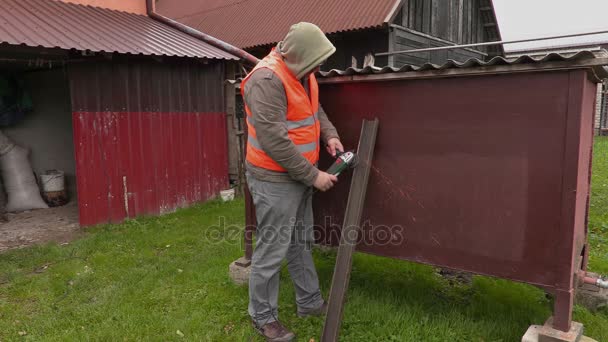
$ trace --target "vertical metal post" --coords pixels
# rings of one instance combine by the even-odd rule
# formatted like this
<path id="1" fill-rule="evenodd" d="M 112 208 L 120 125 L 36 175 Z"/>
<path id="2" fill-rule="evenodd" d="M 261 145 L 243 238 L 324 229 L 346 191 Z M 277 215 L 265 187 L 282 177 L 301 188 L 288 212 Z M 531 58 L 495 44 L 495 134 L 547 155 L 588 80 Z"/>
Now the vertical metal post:
<path id="1" fill-rule="evenodd" d="M 246 216 L 246 224 L 244 233 L 245 255 L 245 259 L 251 260 L 253 251 L 253 237 L 257 227 L 257 219 L 255 213 L 255 209 L 251 195 L 247 187 L 245 185 L 245 194 Z"/>
<path id="2" fill-rule="evenodd" d="M 253 252 L 253 237 L 255 232 L 257 228 L 257 218 L 255 212 L 255 208 L 251 194 L 245 180 L 244 187 L 245 206 L 246 212 L 245 222 L 246 224 L 244 232 L 245 256 L 246 260 L 251 260 Z M 247 136 L 247 125 L 244 125 L 244 133 L 242 136 L 242 146 L 246 146 Z M 242 156 L 243 160 L 246 160 L 246 147 L 244 147 Z"/>
<path id="3" fill-rule="evenodd" d="M 341 240 L 336 261 L 329 298 L 328 309 L 321 340 L 323 342 L 333 342 L 339 340 L 339 333 L 343 312 L 345 296 L 348 288 L 352 264 L 352 257 L 356 247 L 364 205 L 376 138 L 378 125 L 378 119 L 371 121 L 364 120 L 357 153 L 359 160 L 359 166 L 354 170 L 341 235 Z"/>
<path id="4" fill-rule="evenodd" d="M 240 175 L 240 160 L 238 126 L 236 115 L 235 92 L 235 86 L 229 82 L 224 82 L 224 98 L 227 128 L 229 172 L 231 179 L 237 181 L 237 192 L 240 196 L 241 192 Z M 236 66 L 234 62 L 226 63 L 225 72 L 225 80 L 231 80 L 236 78 Z"/>

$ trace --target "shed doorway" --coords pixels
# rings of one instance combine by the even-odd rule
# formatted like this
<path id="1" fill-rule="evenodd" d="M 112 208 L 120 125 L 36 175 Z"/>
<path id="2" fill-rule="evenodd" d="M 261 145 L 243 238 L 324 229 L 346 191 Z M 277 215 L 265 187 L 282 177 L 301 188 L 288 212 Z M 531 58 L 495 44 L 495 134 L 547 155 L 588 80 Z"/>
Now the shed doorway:
<path id="1" fill-rule="evenodd" d="M 16 63 L 0 65 L 0 80 L 5 81 L 4 102 L 4 110 L 9 102 L 22 102 L 21 108 L 8 113 L 4 111 L 4 121 L 0 120 L 0 131 L 17 146 L 25 148 L 29 151 L 28 159 L 42 198 L 50 207 L 46 209 L 11 210 L 10 205 L 8 177 L 3 168 L 2 181 L 0 217 L 0 251 L 49 242 L 63 243 L 69 241 L 80 234 L 78 212 L 72 118 L 69 84 L 65 66 L 32 69 Z M 63 172 L 63 191 L 52 191 L 47 183 L 49 178 L 41 176 L 51 170 L 57 170 Z M 11 91 L 6 91 L 6 83 L 10 83 Z M 9 167 L 8 162 L 1 164 L 2 168 Z"/>

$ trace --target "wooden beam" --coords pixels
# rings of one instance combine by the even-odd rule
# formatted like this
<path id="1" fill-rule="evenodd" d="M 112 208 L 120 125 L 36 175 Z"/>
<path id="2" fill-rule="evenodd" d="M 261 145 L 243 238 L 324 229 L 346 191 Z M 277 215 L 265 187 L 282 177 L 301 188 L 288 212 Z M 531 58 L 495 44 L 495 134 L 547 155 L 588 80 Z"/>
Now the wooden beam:
<path id="1" fill-rule="evenodd" d="M 444 39 L 430 35 L 424 33 L 416 30 L 405 27 L 399 25 L 391 24 L 390 27 L 400 31 L 407 32 L 417 36 L 423 37 L 439 43 L 442 43 L 446 45 L 455 45 L 454 43 Z M 461 49 L 467 51 L 485 56 L 487 56 L 487 54 L 481 51 L 476 50 L 472 48 L 465 48 Z"/>
<path id="2" fill-rule="evenodd" d="M 343 227 L 341 233 L 341 240 L 336 261 L 329 298 L 328 309 L 321 340 L 323 342 L 333 342 L 338 341 L 343 312 L 345 296 L 348 288 L 350 275 L 352 267 L 352 258 L 356 247 L 364 205 L 378 127 L 379 120 L 375 118 L 372 122 L 364 119 L 357 154 L 359 161 L 359 165 L 354 171 L 346 209 Z"/>

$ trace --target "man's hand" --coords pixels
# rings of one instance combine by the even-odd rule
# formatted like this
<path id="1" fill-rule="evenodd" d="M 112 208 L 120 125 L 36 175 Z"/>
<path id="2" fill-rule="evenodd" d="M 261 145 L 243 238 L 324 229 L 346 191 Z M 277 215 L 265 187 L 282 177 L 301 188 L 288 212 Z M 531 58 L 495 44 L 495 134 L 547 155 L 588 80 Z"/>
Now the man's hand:
<path id="1" fill-rule="evenodd" d="M 344 149 L 339 139 L 337 138 L 332 138 L 328 140 L 327 145 L 327 152 L 333 157 L 337 156 L 336 155 L 336 151 L 344 152 Z"/>
<path id="2" fill-rule="evenodd" d="M 332 188 L 334 185 L 338 180 L 338 178 L 334 175 L 329 174 L 323 171 L 319 171 L 319 172 L 314 182 L 313 186 L 317 189 L 324 192 Z"/>

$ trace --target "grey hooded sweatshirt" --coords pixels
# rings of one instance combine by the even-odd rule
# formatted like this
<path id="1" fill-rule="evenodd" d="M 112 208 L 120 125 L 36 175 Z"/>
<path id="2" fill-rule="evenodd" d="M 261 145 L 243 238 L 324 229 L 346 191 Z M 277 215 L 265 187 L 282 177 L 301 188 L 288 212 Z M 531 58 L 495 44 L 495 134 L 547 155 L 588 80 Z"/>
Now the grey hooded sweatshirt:
<path id="1" fill-rule="evenodd" d="M 247 169 L 256 179 L 272 182 L 301 182 L 309 186 L 313 184 L 318 174 L 319 170 L 302 156 L 288 136 L 286 117 L 287 107 L 287 99 L 281 79 L 269 69 L 258 69 L 250 77 L 244 88 L 244 100 L 252 114 L 258 142 L 267 154 L 288 172 L 279 172 L 263 169 L 247 163 Z M 309 23 L 300 23 L 292 26 L 284 40 L 277 45 L 277 50 L 283 57 L 289 69 L 301 80 L 307 91 L 308 80 L 305 76 L 335 52 L 335 48 L 318 27 Z M 321 128 L 322 147 L 330 138 L 339 138 L 337 132 L 320 105 L 318 116 Z"/>

